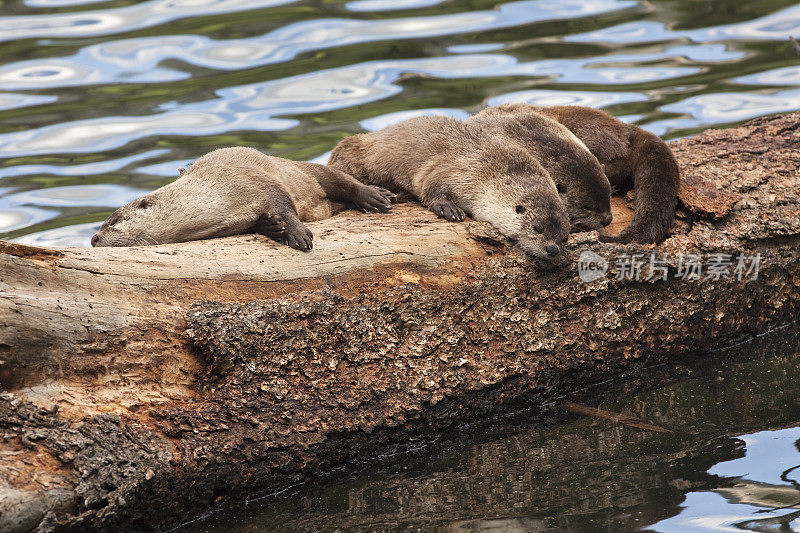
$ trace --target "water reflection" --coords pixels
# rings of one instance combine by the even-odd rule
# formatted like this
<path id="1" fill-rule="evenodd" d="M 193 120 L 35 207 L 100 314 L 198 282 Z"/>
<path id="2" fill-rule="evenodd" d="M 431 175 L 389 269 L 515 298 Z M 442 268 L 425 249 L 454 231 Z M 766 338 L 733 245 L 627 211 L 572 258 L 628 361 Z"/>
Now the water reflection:
<path id="1" fill-rule="evenodd" d="M 787 8 L 760 18 L 743 22 L 693 30 L 669 30 L 666 23 L 646 21 L 630 22 L 604 29 L 564 37 L 567 42 L 585 42 L 638 43 L 668 41 L 679 39 L 688 39 L 696 43 L 716 41 L 751 40 L 756 41 L 787 40 L 788 36 L 800 32 L 800 5 Z"/>
<path id="2" fill-rule="evenodd" d="M 665 533 L 678 532 L 735 531 L 780 531 L 783 523 L 788 524 L 789 531 L 800 530 L 800 478 L 797 474 L 800 463 L 800 427 L 760 432 L 738 436 L 744 446 L 744 456 L 718 463 L 708 470 L 708 474 L 736 480 L 733 486 L 710 491 L 690 492 L 687 496 L 680 514 L 651 526 L 653 530 Z"/>
<path id="3" fill-rule="evenodd" d="M 488 104 L 517 101 L 601 106 L 662 136 L 686 135 L 707 126 L 738 121 L 768 113 L 800 109 L 800 70 L 790 46 L 762 43 L 785 39 L 800 25 L 800 6 L 774 0 L 754 3 L 728 2 L 703 24 L 697 3 L 625 0 L 524 0 L 511 2 L 451 0 L 364 0 L 303 4 L 287 0 L 152 0 L 135 3 L 98 3 L 93 0 L 25 0 L 25 7 L 6 9 L 0 20 L 0 39 L 8 41 L 0 60 L 0 184 L 14 192 L 89 184 L 116 184 L 145 192 L 168 182 L 182 165 L 213 148 L 241 143 L 295 159 L 322 161 L 338 140 L 349 133 L 374 129 L 417 114 L 444 113 L 462 118 Z M 113 205 L 78 204 L 52 207 L 41 197 L 30 197 L 26 205 L 4 203 L 0 238 L 17 238 L 34 231 L 43 240 L 57 227 L 99 222 Z"/>
<path id="4" fill-rule="evenodd" d="M 512 103 L 529 103 L 539 105 L 574 105 L 596 107 L 604 107 L 616 104 L 630 102 L 639 102 L 647 100 L 646 95 L 638 93 L 624 92 L 599 92 L 577 91 L 530 90 L 506 94 L 490 99 L 486 104 L 490 106 Z"/>
<path id="5" fill-rule="evenodd" d="M 775 69 L 735 78 L 731 81 L 738 84 L 745 85 L 800 85 L 800 66 L 794 66 L 792 67 L 786 67 Z"/>
<path id="6" fill-rule="evenodd" d="M 32 233 L 16 239 L 15 242 L 29 245 L 49 247 L 65 247 L 90 246 L 90 239 L 97 231 L 101 225 L 100 221 L 95 223 L 89 223 L 79 224 Z"/>
<path id="7" fill-rule="evenodd" d="M 30 106 L 39 105 L 55 102 L 58 97 L 48 96 L 42 96 L 8 93 L 0 93 L 0 111 L 9 109 L 13 109 Z"/>
<path id="8" fill-rule="evenodd" d="M 0 82 L 9 88 L 52 87 L 121 81 L 142 83 L 175 81 L 190 77 L 188 73 L 156 67 L 166 59 L 177 59 L 190 64 L 212 69 L 244 69 L 290 60 L 303 52 L 370 42 L 450 35 L 527 24 L 547 20 L 595 15 L 633 7 L 637 2 L 622 0 L 555 2 L 549 0 L 526 0 L 501 5 L 497 10 L 475 11 L 439 16 L 360 21 L 341 19 L 323 19 L 294 23 L 256 38 L 221 41 L 193 35 L 163 36 L 112 41 L 83 48 L 70 59 L 25 61 L 0 68 Z"/>
<path id="9" fill-rule="evenodd" d="M 528 424 L 529 416 L 481 427 L 466 428 L 414 456 L 324 487 L 304 487 L 284 497 L 269 498 L 233 513 L 181 529 L 188 532 L 271 531 L 528 531 L 581 532 L 646 530 L 659 532 L 780 531 L 773 526 L 785 517 L 796 527 L 800 498 L 794 467 L 800 464 L 800 411 L 795 400 L 800 393 L 798 341 L 800 330 L 796 324 L 793 329 L 725 353 L 725 357 L 747 361 L 722 371 L 702 365 L 667 373 L 673 383 L 646 392 L 632 393 L 617 383 L 612 394 L 626 399 L 602 401 L 601 407 L 671 429 L 672 433 L 655 433 L 617 425 L 601 419 L 564 417 L 555 425 Z M 645 371 L 649 383 L 659 372 Z M 763 431 L 772 425 L 789 428 Z M 676 383 L 674 375 L 687 375 Z"/>
<path id="10" fill-rule="evenodd" d="M 9 232 L 51 220 L 61 214 L 64 209 L 74 207 L 98 207 L 115 208 L 149 192 L 145 190 L 109 184 L 92 185 L 66 186 L 7 193 L 0 197 L 0 233 Z M 39 243 L 55 246 L 57 242 L 70 246 L 87 246 L 88 242 L 82 230 L 77 235 L 73 229 L 60 228 L 35 237 Z M 29 242 L 29 239 L 20 239 L 19 242 Z M 70 235 L 76 238 L 67 239 Z"/>
<path id="11" fill-rule="evenodd" d="M 800 88 L 768 94 L 748 93 L 729 93 L 707 94 L 691 97 L 679 102 L 662 106 L 663 111 L 688 114 L 695 120 L 691 122 L 686 120 L 682 121 L 685 128 L 689 125 L 713 124 L 744 120 L 760 116 L 800 109 Z"/>
<path id="12" fill-rule="evenodd" d="M 362 128 L 368 131 L 376 131 L 394 124 L 419 116 L 448 116 L 463 120 L 469 117 L 469 113 L 459 109 L 455 109 L 435 108 L 436 109 L 426 109 L 402 111 L 379 116 L 364 120 L 359 123 Z"/>
<path id="13" fill-rule="evenodd" d="M 83 37 L 125 32 L 157 25 L 181 18 L 203 16 L 277 6 L 288 3 L 295 0 L 151 0 L 129 6 L 99 11 L 82 11 L 75 13 L 69 13 L 11 16 L 0 17 L 0 41 L 50 37 L 58 38 Z"/>

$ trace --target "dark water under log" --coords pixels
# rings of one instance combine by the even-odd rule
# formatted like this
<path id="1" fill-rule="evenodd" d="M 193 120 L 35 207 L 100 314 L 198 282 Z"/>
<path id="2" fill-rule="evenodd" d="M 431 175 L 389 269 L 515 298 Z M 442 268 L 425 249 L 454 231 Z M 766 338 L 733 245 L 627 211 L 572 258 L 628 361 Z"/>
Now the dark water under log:
<path id="1" fill-rule="evenodd" d="M 641 372 L 642 379 L 617 380 L 590 394 L 590 404 L 609 412 L 627 415 L 670 432 L 644 430 L 598 418 L 553 412 L 548 419 L 526 414 L 463 429 L 448 439 L 422 447 L 415 453 L 364 469 L 303 485 L 278 495 L 254 496 L 251 502 L 179 528 L 184 533 L 339 531 L 346 532 L 432 531 L 437 532 L 589 532 L 653 531 L 665 533 L 736 531 L 775 532 L 800 531 L 800 328 L 797 324 L 716 355 L 737 362 L 731 366 L 708 365 L 708 359 L 683 361 L 677 370 L 655 368 Z"/>
<path id="2" fill-rule="evenodd" d="M 88 246 L 90 236 L 114 208 L 177 177 L 177 168 L 216 147 L 246 144 L 291 159 L 322 158 L 342 137 L 420 113 L 443 113 L 462 117 L 488 104 L 513 101 L 597 106 L 667 137 L 690 135 L 706 127 L 735 123 L 761 115 L 800 109 L 800 59 L 787 40 L 790 34 L 800 35 L 800 3 L 781 0 L 515 0 L 315 0 L 7 0 L 0 3 L 0 238 L 42 245 Z"/>

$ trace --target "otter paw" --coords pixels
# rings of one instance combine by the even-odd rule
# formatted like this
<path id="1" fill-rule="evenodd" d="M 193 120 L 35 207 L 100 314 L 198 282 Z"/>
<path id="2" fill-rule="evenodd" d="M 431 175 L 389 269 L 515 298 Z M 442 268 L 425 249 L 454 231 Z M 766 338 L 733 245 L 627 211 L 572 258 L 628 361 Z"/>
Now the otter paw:
<path id="1" fill-rule="evenodd" d="M 445 200 L 432 202 L 428 208 L 438 216 L 452 222 L 459 222 L 464 220 L 466 216 L 464 211 L 450 201 Z"/>
<path id="2" fill-rule="evenodd" d="M 313 235 L 303 224 L 297 224 L 297 225 L 287 228 L 285 232 L 281 235 L 280 240 L 282 243 L 301 251 L 310 251 L 313 247 Z"/>
<path id="3" fill-rule="evenodd" d="M 258 231 L 268 236 L 273 238 L 282 236 L 286 229 L 286 224 L 284 220 L 280 215 L 267 213 L 267 214 L 261 216 L 258 223 Z"/>
<path id="4" fill-rule="evenodd" d="M 365 186 L 359 192 L 358 197 L 353 200 L 355 207 L 364 212 L 386 212 L 390 210 L 392 206 L 392 202 L 397 196 L 390 191 L 376 186 Z"/>

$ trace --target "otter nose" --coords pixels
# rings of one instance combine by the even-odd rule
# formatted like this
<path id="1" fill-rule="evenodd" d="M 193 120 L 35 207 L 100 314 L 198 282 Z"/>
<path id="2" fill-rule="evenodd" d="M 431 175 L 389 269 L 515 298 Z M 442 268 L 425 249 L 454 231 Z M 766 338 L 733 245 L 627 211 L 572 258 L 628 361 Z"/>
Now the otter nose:
<path id="1" fill-rule="evenodd" d="M 556 245 L 552 244 L 548 244 L 545 248 L 545 250 L 548 256 L 553 257 L 559 254 L 559 247 Z"/>
<path id="2" fill-rule="evenodd" d="M 99 237 L 98 234 L 94 234 L 91 238 L 91 246 L 95 247 L 98 241 L 99 241 Z"/>
<path id="3" fill-rule="evenodd" d="M 602 225 L 605 226 L 609 225 L 612 222 L 613 218 L 612 212 L 611 214 L 610 212 L 602 216 L 601 221 Z"/>

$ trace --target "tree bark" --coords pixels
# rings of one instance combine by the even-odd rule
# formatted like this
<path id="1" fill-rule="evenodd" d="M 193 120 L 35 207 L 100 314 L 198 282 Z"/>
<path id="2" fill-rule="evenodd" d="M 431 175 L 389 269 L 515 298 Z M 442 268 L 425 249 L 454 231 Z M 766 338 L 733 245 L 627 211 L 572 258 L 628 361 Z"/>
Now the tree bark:
<path id="1" fill-rule="evenodd" d="M 347 213 L 309 225 L 315 236 L 315 251 L 303 254 L 254 235 L 154 247 L 50 250 L 1 242 L 0 248 L 0 443 L 0 531 L 156 529 L 224 500 L 260 489 L 275 489 L 469 421 L 517 408 L 571 397 L 586 386 L 652 360 L 673 361 L 685 354 L 707 352 L 794 319 L 800 302 L 800 131 L 800 113 L 764 119 L 670 143 L 682 170 L 681 206 L 670 238 L 660 246 L 599 243 L 596 232 L 572 235 L 569 258 L 552 267 L 530 260 L 483 223 L 451 224 L 414 205 L 399 205 L 388 216 Z M 716 254 L 742 256 L 761 258 L 757 277 L 687 280 L 676 277 L 688 254 L 698 254 L 707 266 Z M 611 271 L 588 284 L 577 277 L 575 258 L 588 249 L 611 262 Z M 642 279 L 615 279 L 629 254 L 642 254 Z M 669 264 L 669 279 L 645 278 L 651 252 Z M 631 212 L 623 199 L 615 202 L 615 222 L 622 226 Z"/>

